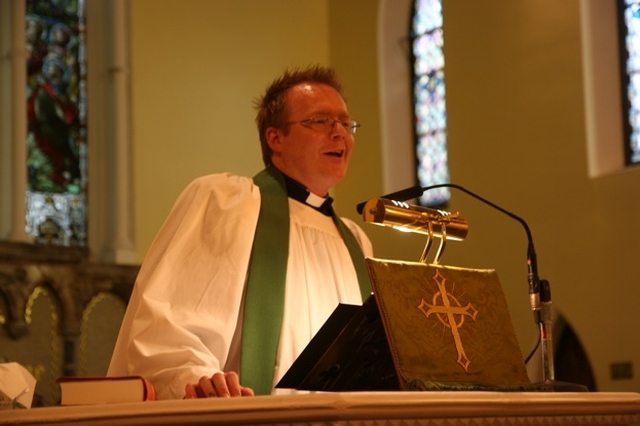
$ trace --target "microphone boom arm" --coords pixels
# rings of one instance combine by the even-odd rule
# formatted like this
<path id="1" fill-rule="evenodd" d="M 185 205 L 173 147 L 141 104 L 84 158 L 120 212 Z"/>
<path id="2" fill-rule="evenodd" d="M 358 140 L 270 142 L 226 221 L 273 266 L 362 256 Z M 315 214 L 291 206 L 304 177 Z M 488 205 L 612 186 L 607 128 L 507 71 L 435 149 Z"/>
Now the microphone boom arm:
<path id="1" fill-rule="evenodd" d="M 449 187 L 457 189 L 490 206 L 516 220 L 523 226 L 526 233 L 528 242 L 527 257 L 528 279 L 530 302 L 536 324 L 540 323 L 540 305 L 541 301 L 540 296 L 540 280 L 538 275 L 537 258 L 534 246 L 533 239 L 530 229 L 526 222 L 520 217 L 508 211 L 486 199 L 459 185 L 450 183 L 438 184 L 420 188 L 423 191 L 444 187 Z"/>

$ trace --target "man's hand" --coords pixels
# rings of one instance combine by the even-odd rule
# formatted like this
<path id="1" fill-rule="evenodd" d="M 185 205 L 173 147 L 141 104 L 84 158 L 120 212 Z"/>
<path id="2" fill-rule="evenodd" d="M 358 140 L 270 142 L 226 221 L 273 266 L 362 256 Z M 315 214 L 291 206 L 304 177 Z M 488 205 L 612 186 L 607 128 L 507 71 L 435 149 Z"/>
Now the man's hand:
<path id="1" fill-rule="evenodd" d="M 232 371 L 225 373 L 215 373 L 212 377 L 202 376 L 196 384 L 187 384 L 185 390 L 185 399 L 202 398 L 227 397 L 246 396 L 254 396 L 254 391 L 250 388 L 241 386 L 238 374 Z"/>

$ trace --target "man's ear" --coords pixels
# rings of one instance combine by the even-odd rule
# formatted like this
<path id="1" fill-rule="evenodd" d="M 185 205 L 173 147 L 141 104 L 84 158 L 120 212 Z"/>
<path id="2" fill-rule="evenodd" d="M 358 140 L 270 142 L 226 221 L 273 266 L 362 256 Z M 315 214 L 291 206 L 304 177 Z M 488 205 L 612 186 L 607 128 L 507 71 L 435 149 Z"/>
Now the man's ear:
<path id="1" fill-rule="evenodd" d="M 281 152 L 282 148 L 282 132 L 275 127 L 269 127 L 266 131 L 266 139 L 269 146 L 273 153 L 277 153 Z"/>

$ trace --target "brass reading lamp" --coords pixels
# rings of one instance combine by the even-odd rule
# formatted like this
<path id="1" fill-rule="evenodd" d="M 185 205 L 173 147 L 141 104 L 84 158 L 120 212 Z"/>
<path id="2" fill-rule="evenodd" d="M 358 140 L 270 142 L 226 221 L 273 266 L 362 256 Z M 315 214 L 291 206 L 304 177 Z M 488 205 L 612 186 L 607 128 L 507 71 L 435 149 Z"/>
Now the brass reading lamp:
<path id="1" fill-rule="evenodd" d="M 457 213 L 451 213 L 446 211 L 408 204 L 409 203 L 383 198 L 373 198 L 366 202 L 362 212 L 364 221 L 379 225 L 392 227 L 401 231 L 421 233 L 427 235 L 427 241 L 420 259 L 420 263 L 427 263 L 427 256 L 432 246 L 434 237 L 438 237 L 440 241 L 433 263 L 438 264 L 444 250 L 446 240 L 461 241 L 466 238 L 469 227 L 467 221 Z"/>

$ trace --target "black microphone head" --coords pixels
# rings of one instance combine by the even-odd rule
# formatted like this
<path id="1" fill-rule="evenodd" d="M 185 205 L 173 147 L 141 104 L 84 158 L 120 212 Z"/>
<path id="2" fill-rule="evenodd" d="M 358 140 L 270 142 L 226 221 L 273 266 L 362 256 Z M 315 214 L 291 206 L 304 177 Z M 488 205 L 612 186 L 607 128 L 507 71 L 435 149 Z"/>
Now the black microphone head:
<path id="1" fill-rule="evenodd" d="M 418 185 L 412 187 L 406 188 L 380 197 L 378 198 L 382 198 L 397 201 L 404 201 L 419 197 L 422 195 L 423 191 L 422 187 Z M 356 209 L 359 214 L 362 214 L 366 201 L 357 204 Z"/>
<path id="2" fill-rule="evenodd" d="M 383 198 L 398 201 L 404 201 L 420 197 L 424 191 L 422 187 L 418 185 L 411 187 L 380 197 Z"/>

